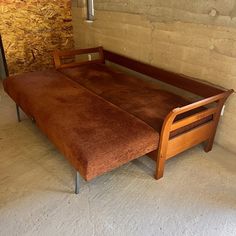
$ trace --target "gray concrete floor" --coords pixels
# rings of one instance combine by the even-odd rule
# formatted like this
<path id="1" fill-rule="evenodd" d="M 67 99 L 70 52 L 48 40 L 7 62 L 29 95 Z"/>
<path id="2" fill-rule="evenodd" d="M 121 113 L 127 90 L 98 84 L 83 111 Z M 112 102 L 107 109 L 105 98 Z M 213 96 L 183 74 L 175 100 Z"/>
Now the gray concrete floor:
<path id="1" fill-rule="evenodd" d="M 0 90 L 0 218 L 0 236 L 21 235 L 76 235 L 89 236 L 93 235 L 104 236 L 118 235 L 122 236 L 145 235 L 182 235 L 231 236 L 236 235 L 236 156 L 217 146 L 208 154 L 204 153 L 201 147 L 194 148 L 167 162 L 164 178 L 157 182 L 153 177 L 155 167 L 154 162 L 147 157 L 143 157 L 89 182 L 82 181 L 81 192 L 78 196 L 74 194 L 74 179 L 75 171 L 40 131 L 26 117 L 21 123 L 17 123 L 14 103 Z"/>

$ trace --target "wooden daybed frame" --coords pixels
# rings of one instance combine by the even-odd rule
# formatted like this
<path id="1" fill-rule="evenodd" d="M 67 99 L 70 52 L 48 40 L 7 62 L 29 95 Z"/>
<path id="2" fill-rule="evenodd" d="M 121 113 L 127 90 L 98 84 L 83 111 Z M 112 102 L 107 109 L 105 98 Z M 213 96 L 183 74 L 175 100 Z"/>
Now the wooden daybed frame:
<path id="1" fill-rule="evenodd" d="M 20 121 L 19 107 L 21 107 L 67 158 L 77 171 L 76 176 L 75 192 L 79 193 L 79 179 L 80 173 L 87 181 L 97 176 L 113 169 L 134 159 L 146 154 L 156 161 L 156 179 L 160 179 L 163 175 L 164 171 L 165 161 L 190 148 L 201 143 L 205 143 L 204 152 L 211 151 L 222 109 L 228 97 L 234 92 L 233 89 L 227 90 L 210 85 L 189 77 L 164 70 L 115 53 L 104 49 L 101 47 L 65 51 L 55 51 L 53 54 L 55 69 L 40 72 L 36 72 L 9 77 L 3 81 L 4 89 L 16 103 L 18 121 Z M 104 69 L 106 61 L 114 63 L 194 94 L 198 95 L 202 99 L 187 105 L 176 107 L 169 112 L 169 107 L 162 118 L 161 129 L 157 131 L 146 122 L 137 116 L 133 115 L 89 90 L 65 75 L 62 70 L 73 68 L 85 65 L 98 65 Z M 108 146 L 99 146 L 99 139 L 92 143 L 92 149 L 88 151 L 77 141 L 81 134 L 79 129 L 76 135 L 75 142 L 71 141 L 71 132 L 89 124 L 85 123 L 80 123 L 81 120 L 79 114 L 85 110 L 81 108 L 81 101 L 87 96 L 102 110 L 106 107 L 105 112 L 98 111 L 99 117 L 103 121 L 109 119 L 113 119 L 113 124 L 119 123 L 136 124 L 130 127 L 132 132 L 126 130 L 127 126 L 122 126 L 122 131 L 115 126 L 108 126 L 112 133 L 115 133 L 116 141 L 122 141 L 120 145 L 116 146 L 115 153 L 111 142 Z M 57 132 L 64 124 L 64 116 L 62 119 L 59 113 L 53 114 L 56 121 L 60 118 L 56 126 L 44 119 L 52 114 L 51 110 L 48 110 L 41 101 L 38 104 L 38 99 L 43 98 L 46 105 L 62 108 L 64 112 L 68 112 L 73 116 L 70 125 L 70 129 L 62 139 L 57 137 L 61 135 Z M 88 54 L 98 53 L 98 59 L 90 60 L 83 62 L 74 62 L 73 59 L 77 55 Z M 110 150 L 106 160 L 105 166 L 103 166 L 103 153 L 94 154 L 94 150 L 99 150 L 105 148 Z M 69 98 L 56 90 L 58 85 L 61 89 L 65 89 L 74 95 Z M 63 103 L 66 99 L 72 99 L 68 101 L 73 103 L 76 110 L 67 107 L 67 103 Z M 90 122 L 93 122 L 94 113 L 90 112 L 95 107 L 90 107 L 88 112 L 90 116 Z M 93 134 L 87 132 L 82 138 L 89 141 Z M 107 126 L 105 121 L 98 132 L 104 133 L 103 125 Z M 80 156 L 79 147 L 83 150 L 86 155 Z M 171 135 L 182 128 L 182 131 L 176 135 Z M 87 107 L 88 103 L 82 103 L 82 108 Z M 39 92 L 47 90 L 46 96 Z M 65 139 L 68 139 L 69 144 L 65 145 Z M 95 155 L 92 159 L 88 159 L 90 155 Z M 126 151 L 120 150 L 125 145 Z M 68 59 L 67 62 L 62 62 L 64 58 Z M 137 148 L 139 142 L 143 145 Z M 74 117 L 74 110 L 78 116 Z M 58 101 L 62 101 L 62 103 L 55 104 Z M 111 113 L 105 113 L 108 109 Z M 72 150 L 76 145 L 76 151 Z M 51 83 L 51 87 L 46 87 Z M 71 116 L 67 119 L 71 121 Z M 81 157 L 83 162 L 79 162 Z M 91 67 L 86 68 L 90 71 Z M 122 140 L 125 136 L 126 141 Z M 76 99 L 72 98 L 76 95 Z M 117 156 L 121 156 L 120 160 Z"/>
<path id="2" fill-rule="evenodd" d="M 55 51 L 53 54 L 55 66 L 56 69 L 75 67 L 82 64 L 99 63 L 105 63 L 106 60 L 132 70 L 151 77 L 168 84 L 187 91 L 202 97 L 201 100 L 182 107 L 177 107 L 171 111 L 165 118 L 160 136 L 159 146 L 158 150 L 148 154 L 146 154 L 156 161 L 156 179 L 163 177 L 165 161 L 190 148 L 201 143 L 205 143 L 204 151 L 208 152 L 212 150 L 214 140 L 222 109 L 227 99 L 234 91 L 233 89 L 225 90 L 196 80 L 190 77 L 164 70 L 118 54 L 104 49 L 101 46 L 96 48 L 92 48 L 67 51 Z M 90 53 L 98 53 L 100 58 L 95 60 L 77 63 L 76 62 L 65 64 L 62 63 L 61 58 Z M 180 128 L 210 116 L 213 116 L 212 120 L 189 131 L 172 138 L 170 138 L 170 133 Z M 179 121 L 175 122 L 175 118 L 179 115 L 201 107 L 204 107 L 204 111 L 198 112 Z"/>

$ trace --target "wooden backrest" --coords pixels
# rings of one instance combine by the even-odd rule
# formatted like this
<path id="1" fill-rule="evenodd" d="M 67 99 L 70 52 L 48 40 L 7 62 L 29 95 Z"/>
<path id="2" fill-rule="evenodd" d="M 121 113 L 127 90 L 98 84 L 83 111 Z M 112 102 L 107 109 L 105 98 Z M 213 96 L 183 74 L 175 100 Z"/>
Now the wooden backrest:
<path id="1" fill-rule="evenodd" d="M 95 62 L 104 63 L 104 59 L 103 48 L 101 47 L 96 47 L 94 48 L 80 49 L 74 50 L 60 51 L 58 50 L 54 52 L 53 51 L 53 55 L 55 67 L 57 69 L 71 67 L 75 67 L 82 64 L 97 63 Z M 93 53 L 98 53 L 99 55 L 99 59 L 88 61 L 83 62 L 79 62 L 63 63 L 61 59 L 64 58 L 72 57 L 78 55 L 87 54 L 91 54 Z"/>
<path id="2" fill-rule="evenodd" d="M 104 54 L 105 60 L 107 60 L 125 67 L 140 73 L 151 77 L 174 86 L 188 91 L 203 97 L 208 97 L 216 95 L 226 91 L 215 87 L 198 81 L 190 77 L 172 72 L 146 64 L 130 58 L 115 53 L 107 50 L 104 50 Z"/>

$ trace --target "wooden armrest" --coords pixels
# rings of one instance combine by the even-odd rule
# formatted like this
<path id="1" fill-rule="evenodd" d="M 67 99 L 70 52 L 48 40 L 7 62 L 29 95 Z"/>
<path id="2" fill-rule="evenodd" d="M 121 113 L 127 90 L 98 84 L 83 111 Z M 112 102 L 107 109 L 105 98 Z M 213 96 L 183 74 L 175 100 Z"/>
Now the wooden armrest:
<path id="1" fill-rule="evenodd" d="M 193 103 L 182 107 L 173 109 L 168 115 L 165 120 L 163 125 L 163 129 L 167 130 L 172 131 L 185 126 L 189 124 L 204 118 L 208 116 L 213 115 L 220 113 L 225 101 L 234 90 L 233 91 L 232 89 L 225 92 L 219 94 Z M 204 107 L 204 106 L 212 104 L 213 103 L 217 103 L 217 106 L 213 108 L 209 108 L 203 111 L 197 113 L 186 118 L 182 119 L 179 121 L 174 122 L 175 118 L 179 115 L 195 109 L 197 108 Z"/>
<path id="2" fill-rule="evenodd" d="M 74 50 L 70 50 L 62 51 L 58 50 L 53 52 L 53 56 L 55 68 L 58 69 L 62 68 L 75 67 L 82 64 L 99 63 L 103 63 L 105 62 L 104 58 L 103 49 L 102 47 L 96 47 L 94 48 L 80 49 Z M 98 53 L 99 55 L 99 59 L 89 61 L 81 62 L 64 63 L 64 64 L 62 63 L 61 58 L 66 58 L 78 55 L 86 54 L 90 54 L 91 53 Z"/>
<path id="3" fill-rule="evenodd" d="M 227 91 L 219 94 L 185 106 L 178 108 L 173 109 L 167 116 L 164 121 L 162 128 L 160 139 L 160 149 L 163 150 L 163 146 L 165 151 L 165 155 L 167 159 L 175 155 L 181 151 L 179 150 L 184 150 L 188 147 L 201 142 L 207 139 L 211 136 L 212 142 L 213 144 L 213 141 L 218 123 L 223 105 L 230 94 L 234 92 L 232 89 Z M 191 124 L 212 115 L 212 120 L 200 125 L 199 127 L 195 127 L 182 134 L 176 137 L 171 137 L 170 133 L 176 130 Z M 180 120 L 175 121 L 176 116 L 201 107 L 205 108 L 204 110 L 188 116 Z M 207 108 L 204 106 L 216 103 L 215 107 Z M 209 148 L 204 149 L 207 150 L 211 148 L 209 144 Z"/>
<path id="4" fill-rule="evenodd" d="M 165 160 L 166 160 L 194 146 L 203 142 L 207 142 L 204 149 L 208 153 L 212 148 L 217 126 L 219 121 L 222 108 L 226 100 L 230 94 L 234 92 L 232 89 L 227 91 L 219 94 L 202 100 L 179 108 L 173 109 L 167 116 L 164 121 L 161 132 L 158 152 L 157 157 L 156 178 L 158 179 L 163 176 Z M 209 120 L 185 132 L 173 137 L 169 134 L 173 131 L 205 118 L 212 115 L 212 120 Z M 201 107 L 206 108 L 198 112 L 193 115 L 190 115 L 180 120 L 175 121 L 176 116 Z M 215 107 L 207 108 L 205 106 L 211 104 L 215 104 Z"/>

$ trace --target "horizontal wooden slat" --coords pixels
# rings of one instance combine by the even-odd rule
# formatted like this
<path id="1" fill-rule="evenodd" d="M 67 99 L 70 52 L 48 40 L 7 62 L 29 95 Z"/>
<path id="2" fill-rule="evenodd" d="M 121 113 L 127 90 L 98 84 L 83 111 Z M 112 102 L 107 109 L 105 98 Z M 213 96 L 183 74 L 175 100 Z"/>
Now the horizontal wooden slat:
<path id="1" fill-rule="evenodd" d="M 216 113 L 217 112 L 217 108 L 210 108 L 204 111 L 200 112 L 199 112 L 195 114 L 181 120 L 176 122 L 171 125 L 171 131 L 173 131 L 180 128 L 188 125 L 192 123 L 200 120 Z"/>
<path id="2" fill-rule="evenodd" d="M 167 146 L 168 144 L 167 151 L 167 159 L 168 159 L 174 156 L 179 153 L 184 151 L 191 147 L 192 147 L 208 139 L 210 135 L 213 128 L 213 121 L 211 121 L 203 125 L 197 127 L 189 131 L 174 138 L 169 140 Z"/>
<path id="3" fill-rule="evenodd" d="M 228 90 L 220 94 L 206 98 L 201 100 L 187 105 L 182 107 L 180 107 L 173 109 L 173 111 L 176 115 L 187 112 L 188 111 L 192 110 L 199 107 L 211 104 L 211 103 L 218 102 L 219 100 L 227 98 L 233 91 L 232 89 L 230 90 Z"/>
<path id="4" fill-rule="evenodd" d="M 103 63 L 104 63 L 104 59 L 103 48 L 101 47 L 97 47 L 95 48 L 79 49 L 75 50 L 59 51 L 57 51 L 53 52 L 53 55 L 55 67 L 57 69 L 63 68 L 74 67 L 79 66 L 83 64 L 98 63 L 96 62 Z M 71 57 L 77 55 L 88 54 L 91 53 L 99 53 L 99 59 L 97 60 L 82 62 L 64 63 L 64 64 L 62 63 L 61 58 L 66 58 Z"/>
<path id="5" fill-rule="evenodd" d="M 106 50 L 104 50 L 105 61 L 106 60 L 107 60 L 125 67 L 143 74 L 159 80 L 172 85 L 179 88 L 183 89 L 196 94 L 203 97 L 207 97 L 216 95 L 221 93 L 225 91 L 223 90 L 215 87 L 198 81 L 190 77 L 172 72 L 146 64 L 119 54 Z"/>
<path id="6" fill-rule="evenodd" d="M 59 55 L 57 56 L 68 56 L 77 55 L 84 54 L 93 53 L 100 52 L 101 48 L 102 47 L 98 47 L 94 48 L 80 49 L 75 50 L 59 51 L 54 52 Z"/>
<path id="7" fill-rule="evenodd" d="M 99 60 L 86 61 L 82 62 L 78 62 L 65 64 L 61 64 L 60 68 L 76 67 L 82 65 L 89 64 L 98 63 L 102 63 L 102 61 L 98 59 Z"/>

